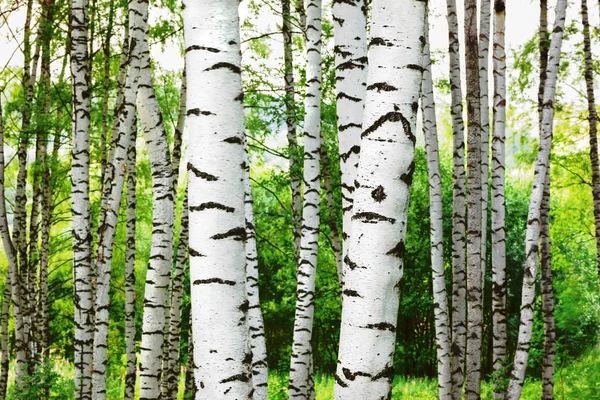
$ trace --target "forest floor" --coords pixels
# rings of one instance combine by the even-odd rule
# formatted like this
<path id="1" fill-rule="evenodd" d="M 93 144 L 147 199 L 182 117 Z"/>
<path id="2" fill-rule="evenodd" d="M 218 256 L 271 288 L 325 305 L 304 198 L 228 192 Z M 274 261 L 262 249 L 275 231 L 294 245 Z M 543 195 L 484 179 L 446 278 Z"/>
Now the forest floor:
<path id="1" fill-rule="evenodd" d="M 589 400 L 600 400 L 600 346 L 587 352 L 581 357 L 568 365 L 561 367 L 557 365 L 554 392 L 556 400 L 584 399 Z M 73 398 L 73 365 L 62 358 L 55 357 L 49 365 L 50 369 L 39 371 L 28 381 L 28 393 L 24 398 L 43 398 L 36 396 L 42 394 L 46 385 L 51 385 L 51 398 L 68 400 Z M 406 399 L 433 400 L 437 399 L 437 382 L 432 379 L 416 377 L 405 377 L 397 376 L 394 381 L 392 399 Z M 109 371 L 107 386 L 107 399 L 114 400 L 123 400 L 124 384 L 124 368 L 117 370 Z M 287 400 L 287 390 L 288 378 L 286 374 L 271 373 L 269 377 L 269 400 Z M 315 383 L 316 400 L 326 400 L 333 399 L 334 385 L 334 377 L 327 375 L 317 375 Z M 533 399 L 537 400 L 541 398 L 541 380 L 528 378 L 525 383 L 521 399 L 526 400 Z M 491 382 L 482 382 L 481 399 L 493 399 L 493 388 Z M 14 363 L 11 363 L 9 378 L 9 394 L 8 399 L 15 399 L 12 393 L 14 389 Z M 179 388 L 179 399 L 183 400 L 183 394 L 185 374 L 182 372 Z"/>

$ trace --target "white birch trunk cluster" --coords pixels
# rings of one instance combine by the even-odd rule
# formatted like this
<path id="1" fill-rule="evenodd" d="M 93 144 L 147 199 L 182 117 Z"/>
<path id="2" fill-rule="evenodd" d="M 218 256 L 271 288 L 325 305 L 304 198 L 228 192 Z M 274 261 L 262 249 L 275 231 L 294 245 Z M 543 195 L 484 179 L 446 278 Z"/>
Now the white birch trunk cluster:
<path id="1" fill-rule="evenodd" d="M 420 1 L 392 2 L 374 0 L 372 4 L 371 40 L 360 160 L 356 180 L 349 246 L 347 251 L 338 367 L 336 374 L 335 399 L 390 398 L 392 380 L 400 281 L 402 277 L 402 264 L 410 188 L 414 166 L 415 129 L 423 66 L 425 3 Z"/>
<path id="2" fill-rule="evenodd" d="M 506 397 L 507 400 L 519 399 L 522 390 L 529 352 L 533 327 L 533 316 L 535 301 L 535 285 L 537 270 L 539 247 L 538 243 L 540 231 L 540 211 L 545 187 L 546 175 L 549 171 L 550 153 L 552 138 L 554 107 L 554 102 L 565 20 L 567 4 L 566 0 L 557 0 L 555 22 L 549 51 L 547 73 L 544 91 L 541 125 L 542 132 L 535 167 L 534 177 L 528 215 L 528 220 L 526 232 L 526 259 L 524 267 L 523 285 L 521 303 L 521 317 L 517 345 L 511 377 Z"/>
<path id="3" fill-rule="evenodd" d="M 189 186 L 190 273 L 192 305 L 194 376 L 197 390 L 196 399 L 246 399 L 251 397 L 252 377 L 250 372 L 252 356 L 248 339 L 248 302 L 246 290 L 246 255 L 244 243 L 246 236 L 244 185 L 245 164 L 243 108 L 238 0 L 218 0 L 209 2 L 185 1 L 183 12 L 188 94 L 187 99 L 187 112 L 189 136 Z M 202 88 L 204 96 L 193 95 L 195 88 Z"/>

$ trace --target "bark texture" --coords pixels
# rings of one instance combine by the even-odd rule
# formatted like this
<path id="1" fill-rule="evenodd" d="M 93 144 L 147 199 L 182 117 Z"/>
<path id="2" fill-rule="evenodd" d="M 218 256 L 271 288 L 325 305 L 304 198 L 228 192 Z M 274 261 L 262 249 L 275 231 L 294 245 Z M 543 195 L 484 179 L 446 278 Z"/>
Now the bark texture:
<path id="1" fill-rule="evenodd" d="M 535 283 L 537 271 L 540 229 L 540 213 L 545 185 L 546 175 L 549 169 L 554 109 L 554 98 L 556 86 L 567 4 L 566 0 L 557 0 L 555 23 L 549 52 L 547 74 L 544 90 L 540 144 L 536 161 L 532 191 L 530 201 L 526 234 L 526 259 L 524 267 L 520 324 L 517 345 L 511 377 L 506 398 L 510 400 L 519 398 L 522 390 L 531 341 L 535 300 Z"/>
<path id="2" fill-rule="evenodd" d="M 371 40 L 360 160 L 358 169 L 349 247 L 345 261 L 348 266 L 345 275 L 338 367 L 336 373 L 335 399 L 391 398 L 391 385 L 394 375 L 393 367 L 400 282 L 403 271 L 403 261 L 410 186 L 414 169 L 415 124 L 422 79 L 425 29 L 425 1 L 390 2 L 382 0 L 374 0 L 372 4 Z"/>
<path id="3" fill-rule="evenodd" d="M 431 70 L 431 65 L 428 22 L 426 18 L 426 42 L 423 54 L 423 60 L 424 66 L 421 101 L 426 152 L 429 184 L 430 210 L 430 230 L 433 293 L 436 339 L 438 388 L 438 399 L 450 399 L 452 387 L 451 376 L 451 336 L 444 268 L 443 225 L 442 182 L 441 178 L 435 106 L 433 88 L 433 80 Z"/>
<path id="4" fill-rule="evenodd" d="M 495 0 L 494 9 L 493 77 L 494 81 L 493 116 L 494 120 L 492 146 L 492 184 L 491 188 L 492 200 L 491 234 L 492 248 L 492 316 L 493 344 L 494 392 L 494 399 L 503 399 L 505 388 L 502 382 L 505 375 L 507 332 L 506 301 L 506 249 L 505 218 L 506 214 L 505 191 L 505 131 L 506 109 L 506 65 L 505 42 L 505 0 Z"/>
<path id="5" fill-rule="evenodd" d="M 465 0 L 465 51 L 466 93 L 468 126 L 467 141 L 469 151 L 467 163 L 468 173 L 468 190 L 467 273 L 467 304 L 468 308 L 467 319 L 466 372 L 465 397 L 467 400 L 480 398 L 481 362 L 482 329 L 483 319 L 482 272 L 481 244 L 482 240 L 482 150 L 482 133 L 480 109 L 480 75 L 478 57 L 479 56 L 477 26 L 477 0 Z"/>
<path id="6" fill-rule="evenodd" d="M 309 0 L 306 7 L 307 29 L 307 47 L 306 88 L 304 134 L 304 191 L 300 254 L 297 275 L 296 307 L 288 392 L 289 399 L 314 399 L 314 383 L 312 373 L 312 337 L 315 295 L 315 286 L 320 218 L 320 160 L 321 128 L 320 115 L 321 93 L 321 23 L 322 7 L 321 0 Z"/>
<path id="7" fill-rule="evenodd" d="M 238 0 L 219 0 L 208 2 L 186 1 L 183 12 L 187 75 L 187 112 L 189 135 L 189 174 L 190 272 L 192 309 L 194 376 L 197 390 L 196 399 L 251 399 L 252 385 L 250 367 L 252 358 L 249 347 L 247 314 L 249 305 L 246 292 L 246 259 L 245 248 L 246 228 L 244 198 L 244 127 L 242 101 L 241 64 Z M 201 90 L 204 95 L 196 95 Z"/>

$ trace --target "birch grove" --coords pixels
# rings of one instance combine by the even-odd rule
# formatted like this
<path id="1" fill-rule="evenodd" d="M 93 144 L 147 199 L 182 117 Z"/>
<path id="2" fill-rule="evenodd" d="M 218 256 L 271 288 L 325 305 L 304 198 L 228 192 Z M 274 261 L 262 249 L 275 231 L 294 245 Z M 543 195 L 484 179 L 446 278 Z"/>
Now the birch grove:
<path id="1" fill-rule="evenodd" d="M 0 0 L 0 399 L 59 398 L 82 400 L 157 399 L 463 399 L 596 398 L 599 350 L 599 184 L 596 99 L 598 3 L 583 0 L 570 10 L 565 0 L 513 3 L 502 0 L 431 1 L 337 0 L 184 1 Z"/>

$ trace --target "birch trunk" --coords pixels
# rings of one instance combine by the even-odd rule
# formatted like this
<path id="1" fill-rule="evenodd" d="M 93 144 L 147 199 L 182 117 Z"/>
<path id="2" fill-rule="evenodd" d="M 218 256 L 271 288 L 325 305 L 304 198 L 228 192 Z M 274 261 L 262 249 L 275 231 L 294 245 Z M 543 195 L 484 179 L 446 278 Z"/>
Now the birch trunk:
<path id="1" fill-rule="evenodd" d="M 320 114 L 322 72 L 321 67 L 321 28 L 322 4 L 321 0 L 308 0 L 306 9 L 307 27 L 306 32 L 307 56 L 304 136 L 304 188 L 302 232 L 300 251 L 300 261 L 297 268 L 296 308 L 288 391 L 289 398 L 314 399 L 314 382 L 312 374 L 312 346 L 311 342 L 314 316 L 315 284 L 320 223 L 320 156 L 319 152 L 321 131 Z"/>
<path id="2" fill-rule="evenodd" d="M 295 260 L 297 264 L 299 263 L 302 218 L 301 213 L 301 176 L 300 178 L 301 164 L 299 158 L 299 152 L 297 140 L 297 133 L 295 99 L 294 69 L 293 56 L 292 28 L 290 6 L 290 0 L 282 0 L 282 29 L 284 49 L 285 89 L 285 99 L 287 134 L 289 153 L 289 169 L 291 192 L 291 199 L 294 242 L 294 248 Z"/>
<path id="3" fill-rule="evenodd" d="M 549 168 L 554 109 L 554 98 L 556 86 L 567 4 L 566 0 L 557 0 L 556 14 L 548 60 L 547 77 L 545 82 L 542 121 L 542 135 L 535 167 L 534 179 L 530 201 L 526 234 L 526 258 L 524 271 L 519 332 L 513 369 L 506 398 L 510 400 L 519 398 L 522 390 L 530 347 L 533 324 L 533 315 L 535 300 L 535 286 L 538 258 L 538 244 L 540 228 L 540 212 L 546 178 Z"/>
<path id="4" fill-rule="evenodd" d="M 184 395 L 184 399 L 187 400 L 195 399 L 196 393 L 197 392 L 195 384 L 194 375 L 193 347 L 192 316 L 190 308 L 189 324 L 188 337 L 188 359 L 186 367 Z"/>
<path id="5" fill-rule="evenodd" d="M 493 345 L 494 395 L 494 399 L 503 399 L 505 388 L 502 382 L 505 375 L 507 332 L 506 301 L 506 252 L 505 217 L 506 213 L 505 196 L 505 131 L 506 109 L 506 65 L 505 42 L 505 0 L 495 0 L 493 59 L 494 92 L 493 109 L 492 171 L 492 214 L 491 229 L 492 251 L 492 295 Z"/>
<path id="6" fill-rule="evenodd" d="M 336 374 L 335 398 L 340 399 L 391 398 L 391 385 L 394 375 L 393 367 L 400 282 L 403 272 L 402 268 L 410 186 L 414 169 L 415 124 L 423 70 L 423 39 L 425 35 L 425 2 L 419 1 L 389 2 L 381 0 L 373 0 L 372 7 L 371 38 L 367 84 L 360 161 L 358 170 L 349 247 L 345 261 L 348 267 L 345 274 L 338 368 Z"/>
<path id="7" fill-rule="evenodd" d="M 74 353 L 75 375 L 75 398 L 79 400 L 90 400 L 92 395 L 91 387 L 92 351 L 94 328 L 92 321 L 94 321 L 92 292 L 91 245 L 92 237 L 91 233 L 89 189 L 90 117 L 91 106 L 90 99 L 90 80 L 87 63 L 88 0 L 71 0 L 71 71 L 73 82 L 73 118 L 71 179 L 72 183 L 71 197 L 72 201 L 73 280 L 74 281 L 75 323 Z"/>
<path id="8" fill-rule="evenodd" d="M 489 149 L 490 145 L 489 140 L 490 135 L 489 128 L 489 97 L 488 93 L 489 79 L 489 56 L 491 21 L 491 0 L 480 0 L 479 42 L 479 68 L 480 90 L 481 142 L 481 180 L 482 184 L 481 195 L 481 297 L 484 298 L 485 280 L 485 273 L 487 266 L 487 225 L 488 207 L 489 159 Z"/>
<path id="9" fill-rule="evenodd" d="M 140 8 L 142 24 L 139 26 L 144 33 L 140 42 L 141 66 L 139 88 L 137 99 L 138 110 L 150 161 L 153 193 L 153 223 L 151 252 L 146 279 L 140 362 L 140 399 L 159 399 L 161 395 L 160 387 L 162 367 L 162 351 L 158 350 L 163 348 L 165 331 L 169 289 L 173 260 L 173 253 L 175 206 L 176 195 L 173 184 L 173 169 L 167 137 L 163 122 L 161 110 L 157 100 L 151 76 L 148 28 L 148 2 Z"/>
<path id="10" fill-rule="evenodd" d="M 481 245 L 482 239 L 482 172 L 482 131 L 480 109 L 480 77 L 478 57 L 479 56 L 477 26 L 477 0 L 465 0 L 465 52 L 466 90 L 468 129 L 467 144 L 469 149 L 467 162 L 468 174 L 468 191 L 467 272 L 467 297 L 468 301 L 466 361 L 466 373 L 465 396 L 467 400 L 480 398 L 481 356 L 483 314 Z"/>
<path id="11" fill-rule="evenodd" d="M 447 0 L 447 15 L 449 34 L 449 71 L 451 91 L 451 107 L 453 139 L 453 208 L 452 257 L 453 261 L 452 330 L 452 358 L 451 362 L 452 380 L 452 398 L 457 400 L 462 398 L 462 390 L 464 379 L 464 358 L 466 343 L 466 277 L 465 256 L 466 234 L 466 202 L 464 154 L 464 129 L 461 80 L 459 30 L 455 0 Z"/>
<path id="12" fill-rule="evenodd" d="M 426 15 L 426 42 L 423 54 L 423 63 L 425 67 L 423 74 L 422 93 L 421 100 L 428 172 L 430 205 L 430 224 L 432 275 L 434 308 L 436 339 L 438 387 L 438 399 L 450 399 L 452 387 L 451 378 L 451 355 L 450 351 L 451 337 L 444 268 L 443 229 L 443 219 L 442 186 L 438 145 L 436 118 L 431 67 L 428 20 Z"/>
<path id="13" fill-rule="evenodd" d="M 342 226 L 343 248 L 343 257 L 347 254 L 348 241 L 350 232 L 354 190 L 356 190 L 355 181 L 359 161 L 364 105 L 366 92 L 367 66 L 367 42 L 365 0 L 333 1 L 333 16 L 335 48 L 337 115 L 341 179 L 343 222 Z"/>
<path id="14" fill-rule="evenodd" d="M 587 7 L 587 0 L 582 0 L 581 9 L 583 26 L 584 42 L 585 72 L 586 90 L 588 102 L 588 113 L 590 152 L 590 158 L 592 173 L 592 188 L 594 212 L 595 231 L 597 255 L 598 282 L 600 286 L 600 177 L 598 157 L 598 145 L 597 130 L 598 116 L 596 110 L 594 88 L 593 61 L 592 57 L 590 37 L 590 31 Z"/>
<path id="15" fill-rule="evenodd" d="M 192 309 L 194 376 L 197 388 L 196 399 L 245 399 L 251 396 L 252 385 L 250 369 L 251 355 L 249 351 L 247 313 L 249 305 L 246 292 L 245 254 L 244 161 L 244 127 L 242 101 L 241 64 L 238 0 L 220 0 L 203 3 L 187 1 L 183 12 L 187 73 L 187 113 L 190 135 L 188 168 L 189 174 L 190 272 Z M 188 94 L 203 91 L 201 96 Z"/>
<path id="16" fill-rule="evenodd" d="M 102 114 L 100 154 L 101 152 L 101 182 L 104 182 L 104 174 L 107 162 L 108 123 L 108 111 L 110 88 L 110 69 L 111 47 L 110 43 L 113 34 L 114 4 L 114 0 L 110 0 L 108 21 L 106 29 L 106 34 L 103 45 L 104 64 L 103 73 L 103 83 Z M 122 54 L 126 54 L 125 50 Z M 119 70 L 120 75 L 122 70 Z"/>
<path id="17" fill-rule="evenodd" d="M 245 171 L 244 181 L 245 185 L 245 208 L 246 230 L 246 271 L 247 279 L 246 283 L 249 306 L 248 312 L 249 342 L 252 355 L 252 368 L 253 400 L 267 400 L 268 396 L 268 371 L 267 356 L 263 316 L 261 311 L 259 295 L 259 282 L 258 259 L 254 218 L 253 211 L 253 202 L 250 177 L 250 164 L 246 148 Z"/>
<path id="18" fill-rule="evenodd" d="M 135 289 L 136 278 L 135 273 L 136 249 L 136 186 L 137 182 L 136 163 L 136 120 L 132 123 L 133 130 L 127 153 L 127 181 L 126 204 L 126 241 L 125 264 L 125 333 L 126 355 L 126 372 L 125 379 L 124 400 L 134 400 L 136 377 L 136 347 L 135 338 L 136 334 L 135 315 L 136 298 Z"/>
<path id="19" fill-rule="evenodd" d="M 7 275 L 2 303 L 2 313 L 0 317 L 1 339 L 0 349 L 2 354 L 0 368 L 0 400 L 4 400 L 6 396 L 8 384 L 8 374 L 10 357 L 9 348 L 9 326 L 8 326 L 10 315 L 11 287 L 10 276 Z"/>

